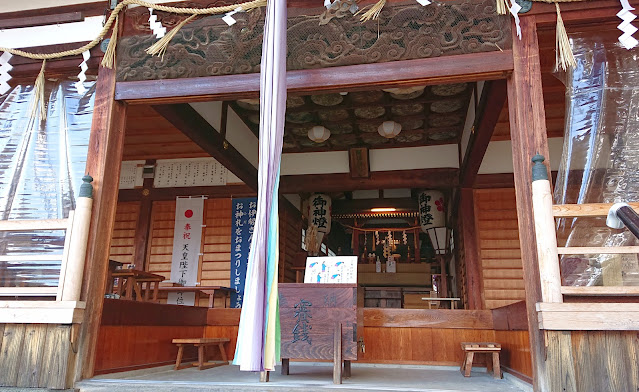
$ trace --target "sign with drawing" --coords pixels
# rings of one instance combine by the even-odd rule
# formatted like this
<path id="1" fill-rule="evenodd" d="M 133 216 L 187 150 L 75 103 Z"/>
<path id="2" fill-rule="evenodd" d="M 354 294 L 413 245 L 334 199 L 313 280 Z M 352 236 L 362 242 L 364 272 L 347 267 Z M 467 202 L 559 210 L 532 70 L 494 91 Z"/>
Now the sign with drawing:
<path id="1" fill-rule="evenodd" d="M 308 257 L 306 261 L 305 276 L 304 283 L 348 283 L 353 284 L 357 283 L 357 256 L 335 256 L 333 257 Z"/>

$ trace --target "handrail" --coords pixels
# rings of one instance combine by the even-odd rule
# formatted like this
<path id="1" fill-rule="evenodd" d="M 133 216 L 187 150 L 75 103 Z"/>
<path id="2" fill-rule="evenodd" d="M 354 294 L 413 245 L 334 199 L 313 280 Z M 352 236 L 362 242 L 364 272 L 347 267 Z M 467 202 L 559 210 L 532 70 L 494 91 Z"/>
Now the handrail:
<path id="1" fill-rule="evenodd" d="M 0 221 L 0 231 L 24 231 L 47 230 L 67 230 L 68 219 L 45 219 L 43 220 L 4 220 Z"/>
<path id="2" fill-rule="evenodd" d="M 0 287 L 0 298 L 5 297 L 26 297 L 30 296 L 45 297 L 55 296 L 57 301 L 61 301 L 61 295 L 64 282 L 64 277 L 66 269 L 69 238 L 71 234 L 71 229 L 73 222 L 74 211 L 70 211 L 69 218 L 63 219 L 23 220 L 6 220 L 0 221 L 0 232 L 5 231 L 25 231 L 48 230 L 65 230 L 65 246 L 62 254 L 39 253 L 16 255 L 0 255 L 0 262 L 41 261 L 60 261 L 60 273 L 58 285 L 54 287 L 40 286 L 18 287 Z"/>
<path id="3" fill-rule="evenodd" d="M 586 204 L 557 204 L 552 206 L 553 215 L 555 218 L 574 217 L 606 217 L 610 209 L 613 205 L 613 203 L 590 203 Z M 628 203 L 635 211 L 639 212 L 639 203 L 634 202 L 632 203 Z"/>

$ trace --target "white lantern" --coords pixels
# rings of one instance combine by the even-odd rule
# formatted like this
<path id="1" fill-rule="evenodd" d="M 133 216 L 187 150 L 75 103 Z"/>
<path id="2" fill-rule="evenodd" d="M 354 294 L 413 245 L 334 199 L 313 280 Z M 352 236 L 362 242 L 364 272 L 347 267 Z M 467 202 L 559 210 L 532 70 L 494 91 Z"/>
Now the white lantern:
<path id="1" fill-rule="evenodd" d="M 309 139 L 316 143 L 321 143 L 325 141 L 329 138 L 331 134 L 329 130 L 326 128 L 322 126 L 314 126 L 308 131 L 308 135 Z"/>
<path id="2" fill-rule="evenodd" d="M 399 123 L 392 121 L 384 121 L 378 128 L 378 133 L 382 136 L 386 138 L 393 138 L 397 136 L 401 131 L 402 127 Z"/>
<path id="3" fill-rule="evenodd" d="M 308 202 L 308 217 L 309 225 L 313 225 L 317 227 L 318 233 L 327 234 L 330 232 L 331 226 L 331 220 L 332 202 L 330 196 L 323 194 L 316 194 L 309 197 Z"/>
<path id="4" fill-rule="evenodd" d="M 420 225 L 423 232 L 427 233 L 429 228 L 444 227 L 446 226 L 446 211 L 444 197 L 443 193 L 441 191 L 433 190 L 427 190 L 419 194 L 419 209 Z"/>

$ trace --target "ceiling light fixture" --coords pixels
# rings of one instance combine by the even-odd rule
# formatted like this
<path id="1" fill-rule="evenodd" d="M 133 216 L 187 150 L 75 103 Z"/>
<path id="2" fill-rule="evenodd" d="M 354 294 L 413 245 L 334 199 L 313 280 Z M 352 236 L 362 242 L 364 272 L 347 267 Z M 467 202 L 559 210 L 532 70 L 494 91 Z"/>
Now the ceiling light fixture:
<path id="1" fill-rule="evenodd" d="M 372 207 L 371 212 L 394 212 L 398 209 L 390 207 L 386 207 L 384 208 L 373 208 Z"/>
<path id="2" fill-rule="evenodd" d="M 378 128 L 378 133 L 382 136 L 389 139 L 396 137 L 401 131 L 402 127 L 399 123 L 392 121 L 384 121 Z"/>
<path id="3" fill-rule="evenodd" d="M 331 133 L 327 128 L 318 125 L 311 128 L 308 132 L 308 138 L 314 142 L 317 143 L 321 143 L 325 141 L 330 137 Z"/>

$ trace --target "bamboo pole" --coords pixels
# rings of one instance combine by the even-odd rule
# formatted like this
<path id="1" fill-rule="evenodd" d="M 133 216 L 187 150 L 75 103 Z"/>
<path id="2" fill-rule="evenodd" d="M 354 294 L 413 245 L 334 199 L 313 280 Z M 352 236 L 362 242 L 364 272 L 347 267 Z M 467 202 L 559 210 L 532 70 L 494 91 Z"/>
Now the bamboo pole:
<path id="1" fill-rule="evenodd" d="M 563 297 L 561 293 L 561 283 L 558 250 L 552 204 L 552 195 L 546 167 L 543 163 L 544 157 L 540 155 L 536 155 L 532 159 L 534 163 L 532 170 L 532 202 L 536 241 L 542 296 L 542 302 L 550 302 L 559 303 L 563 302 Z"/>
<path id="2" fill-rule="evenodd" d="M 90 183 L 94 180 L 89 176 L 84 176 L 79 196 L 76 203 L 76 208 L 73 219 L 73 224 L 69 240 L 68 253 L 66 261 L 65 275 L 61 278 L 62 288 L 61 300 L 65 301 L 78 301 L 80 298 L 88 240 L 92 206 L 93 202 L 92 195 L 92 186 Z"/>

